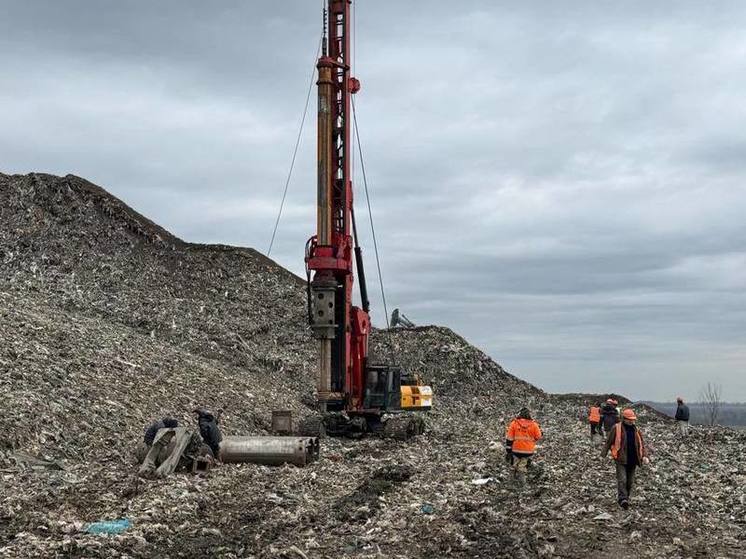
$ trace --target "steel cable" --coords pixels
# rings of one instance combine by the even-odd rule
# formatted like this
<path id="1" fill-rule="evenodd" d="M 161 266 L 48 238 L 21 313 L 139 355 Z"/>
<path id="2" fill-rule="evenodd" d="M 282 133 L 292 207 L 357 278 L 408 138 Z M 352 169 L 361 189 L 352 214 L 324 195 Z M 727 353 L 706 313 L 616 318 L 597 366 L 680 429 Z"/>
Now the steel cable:
<path id="1" fill-rule="evenodd" d="M 360 163 L 369 218 L 373 242 L 382 301 L 384 309 L 387 331 L 387 338 L 392 359 L 396 363 L 396 355 L 391 334 L 391 329 L 381 268 L 379 252 L 376 233 L 374 225 L 364 160 L 356 115 L 356 111 L 354 97 L 352 97 L 352 107 L 354 130 L 357 143 Z"/>
<path id="2" fill-rule="evenodd" d="M 300 125 L 297 136 L 289 170 L 284 188 L 283 194 L 278 214 L 274 226 L 268 249 L 266 255 L 269 257 L 271 253 L 285 203 L 288 190 L 295 164 L 305 122 L 307 116 L 310 98 L 313 87 L 314 79 L 316 72 L 316 62 L 320 55 L 323 39 L 323 31 L 319 41 L 315 57 L 304 108 Z"/>

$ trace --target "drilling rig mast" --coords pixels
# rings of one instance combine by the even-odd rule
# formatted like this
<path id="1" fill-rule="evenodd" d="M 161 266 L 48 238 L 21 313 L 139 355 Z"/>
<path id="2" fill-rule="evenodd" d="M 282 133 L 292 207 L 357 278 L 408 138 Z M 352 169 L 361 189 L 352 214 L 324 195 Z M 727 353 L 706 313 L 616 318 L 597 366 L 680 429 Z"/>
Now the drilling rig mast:
<path id="1" fill-rule="evenodd" d="M 360 82 L 351 74 L 350 37 L 350 16 L 352 0 L 328 0 L 321 56 L 318 61 L 317 186 L 317 232 L 306 244 L 309 322 L 319 347 L 317 396 L 323 429 L 330 434 L 345 434 L 386 429 L 383 413 L 431 409 L 432 390 L 393 365 L 373 365 L 368 362 L 368 338 L 370 331 L 369 305 L 361 250 L 357 242 L 351 177 L 352 121 L 351 96 L 360 90 Z M 410 435 L 421 431 L 422 419 L 408 416 L 401 423 Z M 353 305 L 353 254 L 360 293 L 361 307 Z"/>

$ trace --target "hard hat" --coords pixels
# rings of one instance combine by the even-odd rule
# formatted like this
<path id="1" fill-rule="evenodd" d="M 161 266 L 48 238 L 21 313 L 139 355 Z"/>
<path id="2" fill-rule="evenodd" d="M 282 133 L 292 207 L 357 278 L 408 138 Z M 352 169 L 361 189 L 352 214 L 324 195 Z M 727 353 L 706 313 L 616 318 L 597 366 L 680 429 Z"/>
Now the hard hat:
<path id="1" fill-rule="evenodd" d="M 616 399 L 612 399 L 611 402 L 614 406 L 618 405 L 618 401 Z"/>
<path id="2" fill-rule="evenodd" d="M 606 403 L 611 404 L 615 403 L 614 402 L 614 400 L 610 398 L 609 397 L 606 401 Z"/>
<path id="3" fill-rule="evenodd" d="M 633 409 L 629 408 L 628 408 L 624 410 L 623 411 L 622 415 L 623 419 L 630 421 L 635 421 L 637 418 L 635 413 Z"/>

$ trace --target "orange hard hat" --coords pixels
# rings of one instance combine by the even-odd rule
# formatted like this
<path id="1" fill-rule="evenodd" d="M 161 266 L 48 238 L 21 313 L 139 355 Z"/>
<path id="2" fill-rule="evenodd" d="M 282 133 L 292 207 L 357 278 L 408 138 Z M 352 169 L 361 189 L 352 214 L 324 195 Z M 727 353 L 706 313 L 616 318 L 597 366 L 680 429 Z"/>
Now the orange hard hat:
<path id="1" fill-rule="evenodd" d="M 623 411 L 622 415 L 623 419 L 630 421 L 635 421 L 637 418 L 635 413 L 633 409 L 629 408 L 628 408 L 624 410 Z"/>

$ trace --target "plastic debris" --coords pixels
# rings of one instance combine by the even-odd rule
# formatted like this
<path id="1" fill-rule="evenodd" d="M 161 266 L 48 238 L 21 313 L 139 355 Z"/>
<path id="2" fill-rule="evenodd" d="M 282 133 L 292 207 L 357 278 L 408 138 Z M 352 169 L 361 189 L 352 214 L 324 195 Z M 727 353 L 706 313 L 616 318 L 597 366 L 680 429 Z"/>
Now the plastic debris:
<path id="1" fill-rule="evenodd" d="M 492 481 L 494 481 L 494 478 L 490 477 L 486 477 L 488 478 L 480 478 L 474 479 L 470 482 L 474 485 L 484 485 Z"/>
<path id="2" fill-rule="evenodd" d="M 131 522 L 127 519 L 117 519 L 117 520 L 93 522 L 85 528 L 85 532 L 92 534 L 119 534 L 125 531 L 131 527 Z"/>

